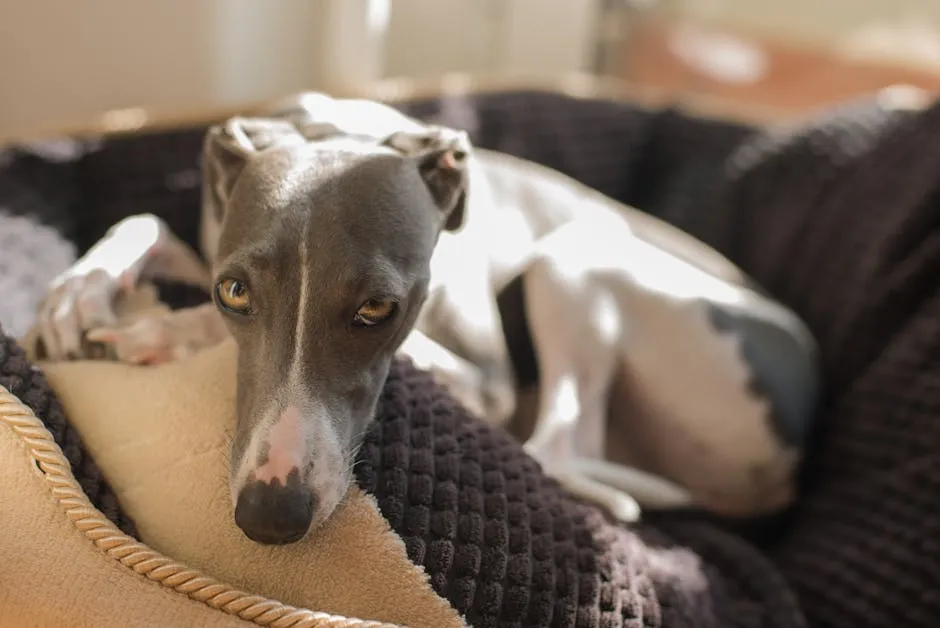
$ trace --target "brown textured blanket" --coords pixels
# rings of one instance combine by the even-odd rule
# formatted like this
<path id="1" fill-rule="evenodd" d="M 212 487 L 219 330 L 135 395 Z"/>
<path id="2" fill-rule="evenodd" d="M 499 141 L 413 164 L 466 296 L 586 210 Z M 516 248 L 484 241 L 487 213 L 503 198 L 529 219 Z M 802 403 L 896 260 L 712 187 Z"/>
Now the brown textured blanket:
<path id="1" fill-rule="evenodd" d="M 396 365 L 357 468 L 360 487 L 376 496 L 383 515 L 404 540 L 409 558 L 429 571 L 433 588 L 476 626 L 738 626 L 929 627 L 940 623 L 940 599 L 933 590 L 940 574 L 940 365 L 940 231 L 940 106 L 917 112 L 888 111 L 874 102 L 855 105 L 793 130 L 772 133 L 617 104 L 530 93 L 477 96 L 458 108 L 431 101 L 411 105 L 411 113 L 447 117 L 457 110 L 477 143 L 548 164 L 621 200 L 660 215 L 721 250 L 807 320 L 821 343 L 830 390 L 805 473 L 805 497 L 785 521 L 760 538 L 764 554 L 727 531 L 728 525 L 691 514 L 652 516 L 636 529 L 616 528 L 548 483 L 507 437 L 460 413 L 424 376 L 403 363 Z M 87 247 L 111 222 L 129 212 L 153 211 L 167 217 L 175 229 L 194 240 L 198 190 L 185 182 L 196 167 L 199 129 L 152 136 L 110 140 L 74 164 L 83 194 L 73 202 L 95 211 L 73 227 L 79 244 Z M 94 502 L 128 530 L 128 523 L 42 381 L 8 340 L 0 349 L 0 381 L 39 413 L 65 448 Z"/>

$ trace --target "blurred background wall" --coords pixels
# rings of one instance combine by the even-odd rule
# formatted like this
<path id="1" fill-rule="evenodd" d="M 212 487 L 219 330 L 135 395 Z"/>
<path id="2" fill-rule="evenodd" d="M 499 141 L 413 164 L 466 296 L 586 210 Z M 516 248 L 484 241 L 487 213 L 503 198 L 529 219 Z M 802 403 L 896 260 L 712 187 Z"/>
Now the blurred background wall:
<path id="1" fill-rule="evenodd" d="M 127 0 L 0 0 L 0 134 L 83 123 L 109 109 L 139 107 L 177 113 L 254 102 L 305 88 L 333 89 L 391 76 L 433 77 L 452 72 L 512 76 L 547 76 L 576 72 L 596 72 L 674 91 L 712 92 L 724 98 L 803 107 L 900 81 L 933 89 L 940 73 L 940 0 L 193 0 L 131 1 Z"/>
<path id="2" fill-rule="evenodd" d="M 524 72 L 583 70 L 585 30 L 593 27 L 590 3 L 565 0 L 168 0 L 154 1 L 100 0 L 65 1 L 61 0 L 0 0 L 0 132 L 19 127 L 37 127 L 80 121 L 108 109 L 141 106 L 167 110 L 182 110 L 257 101 L 305 88 L 327 88 L 392 75 L 432 76 L 451 71 L 487 72 L 500 70 Z M 537 18 L 537 27 L 524 17 L 527 13 Z"/>

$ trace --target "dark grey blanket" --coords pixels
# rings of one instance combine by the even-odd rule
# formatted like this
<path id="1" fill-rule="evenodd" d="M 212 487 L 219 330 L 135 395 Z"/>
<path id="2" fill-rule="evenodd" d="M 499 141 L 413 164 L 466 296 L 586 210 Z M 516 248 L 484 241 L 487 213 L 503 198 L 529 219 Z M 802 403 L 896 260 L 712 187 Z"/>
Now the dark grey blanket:
<path id="1" fill-rule="evenodd" d="M 829 391 L 804 478 L 805 499 L 784 519 L 743 527 L 686 512 L 652 517 L 634 530 L 613 526 L 593 509 L 562 494 L 505 435 L 464 414 L 424 376 L 402 362 L 396 365 L 358 467 L 358 483 L 377 496 L 383 513 L 405 541 L 410 557 L 429 571 L 434 587 L 477 626 L 871 627 L 934 626 L 940 619 L 940 597 L 933 591 L 940 572 L 940 369 L 940 232 L 932 231 L 940 218 L 940 107 L 917 113 L 889 112 L 865 102 L 788 131 L 773 133 L 627 105 L 532 93 L 505 93 L 457 101 L 426 101 L 407 105 L 408 112 L 469 128 L 477 144 L 545 163 L 619 199 L 665 218 L 716 246 L 806 318 L 821 342 Z M 201 128 L 110 140 L 59 163 L 45 154 L 10 152 L 0 169 L 0 212 L 26 214 L 84 248 L 127 213 L 148 211 L 163 215 L 177 232 L 195 242 L 198 208 L 198 156 Z M 0 344 L 0 382 L 29 403 L 52 429 L 96 504 L 126 529 L 132 529 L 43 380 L 8 339 Z M 205 298 L 176 290 L 164 294 L 177 305 Z M 0 299 L 0 323 L 10 319 L 11 303 Z M 18 263 L 0 250 L 0 270 Z M 745 533 L 761 551 L 733 532 Z"/>

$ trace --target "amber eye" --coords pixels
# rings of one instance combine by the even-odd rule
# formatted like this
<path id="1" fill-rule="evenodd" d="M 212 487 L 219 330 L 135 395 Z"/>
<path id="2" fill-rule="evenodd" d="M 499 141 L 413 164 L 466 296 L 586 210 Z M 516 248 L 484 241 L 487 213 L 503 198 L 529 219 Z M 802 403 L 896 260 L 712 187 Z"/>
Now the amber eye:
<path id="1" fill-rule="evenodd" d="M 397 310 L 397 302 L 389 298 L 374 298 L 367 301 L 359 308 L 354 318 L 354 324 L 360 326 L 375 326 L 390 320 Z"/>
<path id="2" fill-rule="evenodd" d="M 251 310 L 251 299 L 246 285 L 240 281 L 231 278 L 220 280 L 216 285 L 216 296 L 219 304 L 226 310 L 235 314 L 248 314 Z"/>

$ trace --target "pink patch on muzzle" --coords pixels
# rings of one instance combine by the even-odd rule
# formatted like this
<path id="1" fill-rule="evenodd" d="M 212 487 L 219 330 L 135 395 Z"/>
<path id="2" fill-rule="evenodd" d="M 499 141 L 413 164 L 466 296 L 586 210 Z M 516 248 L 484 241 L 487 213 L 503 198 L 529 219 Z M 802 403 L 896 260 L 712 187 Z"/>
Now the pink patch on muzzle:
<path id="1" fill-rule="evenodd" d="M 304 436 L 302 431 L 301 416 L 299 410 L 294 406 L 288 406 L 281 414 L 268 433 L 266 443 L 266 453 L 254 471 L 254 475 L 257 480 L 270 484 L 277 478 L 282 486 L 286 485 L 288 476 L 293 470 L 299 471 L 303 468 L 304 456 Z"/>

